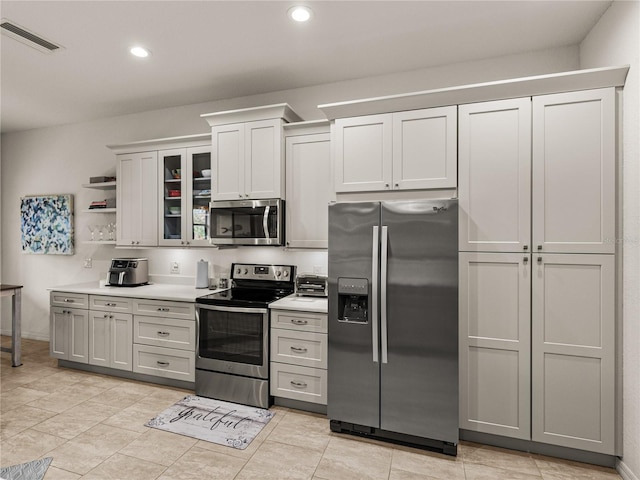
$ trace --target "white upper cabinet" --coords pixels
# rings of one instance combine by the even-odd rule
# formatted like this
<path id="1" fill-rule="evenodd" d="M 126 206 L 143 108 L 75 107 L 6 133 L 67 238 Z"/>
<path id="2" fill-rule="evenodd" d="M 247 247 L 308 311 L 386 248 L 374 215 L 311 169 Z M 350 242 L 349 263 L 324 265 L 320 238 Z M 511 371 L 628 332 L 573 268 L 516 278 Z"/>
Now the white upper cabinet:
<path id="1" fill-rule="evenodd" d="M 614 88 L 600 89 L 533 97 L 533 247 L 535 252 L 615 253 L 615 92 Z"/>
<path id="2" fill-rule="evenodd" d="M 457 183 L 456 159 L 457 155 L 456 106 L 337 119 L 333 125 L 335 184 L 335 192 L 352 192 L 419 189 L 455 188 Z"/>
<path id="3" fill-rule="evenodd" d="M 157 151 L 147 152 L 117 155 L 117 203 L 120 207 L 117 213 L 117 244 L 123 246 L 158 246 L 157 228 L 158 194 L 158 160 Z"/>
<path id="4" fill-rule="evenodd" d="M 262 107 L 211 113 L 202 115 L 212 128 L 212 150 L 211 154 L 212 172 L 212 200 L 224 200 L 285 198 L 284 185 L 284 146 L 283 125 L 287 122 L 302 120 L 287 104 L 277 104 Z"/>
<path id="5" fill-rule="evenodd" d="M 337 119 L 333 126 L 334 150 L 335 188 L 336 192 L 350 192 L 384 190 L 390 189 L 392 181 L 392 141 L 393 135 L 391 114 L 383 114 L 351 118 Z"/>
<path id="6" fill-rule="evenodd" d="M 330 136 L 328 132 L 289 136 L 285 136 L 286 152 L 286 186 L 288 199 L 286 206 L 286 246 L 296 248 L 327 248 L 328 240 L 328 204 L 331 199 Z"/>
<path id="7" fill-rule="evenodd" d="M 283 152 L 282 119 L 268 120 L 217 126 L 212 127 L 212 199 L 217 200 L 236 200 L 246 198 L 254 199 L 283 198 L 282 191 L 284 169 L 283 164 L 284 157 Z"/>
<path id="8" fill-rule="evenodd" d="M 393 189 L 422 189 L 455 188 L 457 180 L 456 115 L 456 106 L 395 113 L 392 117 L 393 123 L 393 162 L 392 177 Z"/>
<path id="9" fill-rule="evenodd" d="M 209 246 L 207 238 L 209 202 L 211 198 L 211 176 L 204 176 L 202 170 L 211 170 L 211 149 L 209 145 L 173 149 L 158 151 L 159 163 L 159 216 L 158 233 L 159 245 L 176 246 Z"/>
<path id="10" fill-rule="evenodd" d="M 283 122 L 280 118 L 246 123 L 244 127 L 244 140 L 245 144 L 244 155 L 244 197 L 257 199 L 278 198 L 284 198 L 284 165 L 283 134 L 282 130 Z"/>
<path id="11" fill-rule="evenodd" d="M 459 200 L 460 204 L 459 231 L 459 249 L 464 251 L 509 252 L 529 252 L 531 243 L 531 98 L 523 98 L 463 105 L 459 107 Z"/>

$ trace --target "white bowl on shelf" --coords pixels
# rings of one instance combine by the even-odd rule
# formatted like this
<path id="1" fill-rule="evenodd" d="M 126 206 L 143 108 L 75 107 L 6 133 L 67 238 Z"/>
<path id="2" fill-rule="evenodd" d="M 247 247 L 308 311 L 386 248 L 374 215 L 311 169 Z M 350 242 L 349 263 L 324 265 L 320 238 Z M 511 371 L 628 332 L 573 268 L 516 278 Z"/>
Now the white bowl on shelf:
<path id="1" fill-rule="evenodd" d="M 203 177 L 211 177 L 211 169 L 205 169 L 201 170 L 201 173 Z"/>

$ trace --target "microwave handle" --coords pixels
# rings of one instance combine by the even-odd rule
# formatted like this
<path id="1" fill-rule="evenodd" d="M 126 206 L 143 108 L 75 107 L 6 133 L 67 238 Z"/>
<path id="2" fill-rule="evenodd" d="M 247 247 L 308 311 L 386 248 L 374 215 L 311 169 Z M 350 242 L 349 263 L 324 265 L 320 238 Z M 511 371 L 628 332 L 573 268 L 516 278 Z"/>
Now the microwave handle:
<path id="1" fill-rule="evenodd" d="M 265 240 L 270 238 L 268 224 L 268 219 L 270 210 L 270 206 L 266 206 L 265 209 L 263 216 L 263 222 L 264 236 Z"/>

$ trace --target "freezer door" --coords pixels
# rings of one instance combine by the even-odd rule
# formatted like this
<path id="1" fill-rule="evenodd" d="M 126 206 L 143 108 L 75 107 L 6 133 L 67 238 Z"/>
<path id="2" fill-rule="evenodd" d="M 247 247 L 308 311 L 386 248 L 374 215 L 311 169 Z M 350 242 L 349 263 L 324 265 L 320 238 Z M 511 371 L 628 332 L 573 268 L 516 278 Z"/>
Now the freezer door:
<path id="1" fill-rule="evenodd" d="M 427 200 L 411 202 L 383 202 L 381 216 L 381 296 L 387 295 L 381 306 L 381 429 L 458 444 L 458 208 L 456 200 Z"/>
<path id="2" fill-rule="evenodd" d="M 379 345 L 378 336 L 377 299 L 372 298 L 378 280 L 371 276 L 379 267 L 379 258 L 374 255 L 374 243 L 378 242 L 380 214 L 380 203 L 346 203 L 329 205 L 328 306 L 328 415 L 330 419 L 379 428 L 379 366 L 378 353 Z M 339 312 L 338 282 L 340 278 L 349 280 L 341 282 L 341 289 L 358 293 L 363 283 L 368 286 L 367 321 L 338 321 L 350 316 L 351 312 Z"/>

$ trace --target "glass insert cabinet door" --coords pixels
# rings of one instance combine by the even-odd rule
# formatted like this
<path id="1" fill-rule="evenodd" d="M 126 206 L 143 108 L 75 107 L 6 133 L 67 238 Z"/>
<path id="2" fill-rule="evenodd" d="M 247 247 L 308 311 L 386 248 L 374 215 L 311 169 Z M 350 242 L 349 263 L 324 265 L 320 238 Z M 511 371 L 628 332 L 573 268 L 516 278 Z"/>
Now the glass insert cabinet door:
<path id="1" fill-rule="evenodd" d="M 160 191 L 160 201 L 159 244 L 175 246 L 204 246 L 209 245 L 208 236 L 208 206 L 211 195 L 211 169 L 210 146 L 202 146 L 167 150 L 159 152 L 161 186 Z"/>

